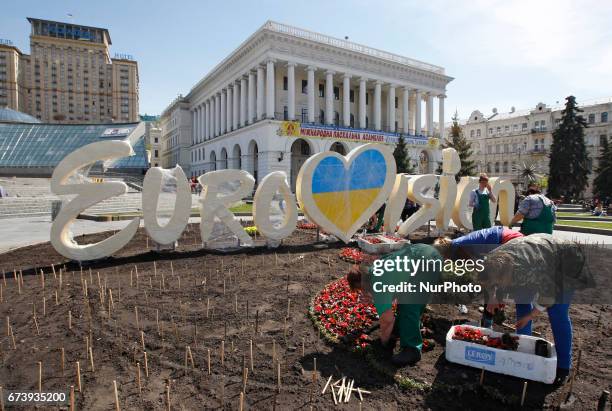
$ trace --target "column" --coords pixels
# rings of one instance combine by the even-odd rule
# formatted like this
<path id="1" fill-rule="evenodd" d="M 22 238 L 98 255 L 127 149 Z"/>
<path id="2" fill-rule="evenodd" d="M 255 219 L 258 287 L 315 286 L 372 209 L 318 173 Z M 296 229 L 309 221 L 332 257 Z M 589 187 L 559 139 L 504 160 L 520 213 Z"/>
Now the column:
<path id="1" fill-rule="evenodd" d="M 257 69 L 257 119 L 260 120 L 263 118 L 264 114 L 264 70 L 262 66 L 258 66 Z"/>
<path id="2" fill-rule="evenodd" d="M 396 132 L 395 125 L 395 116 L 396 112 L 395 105 L 395 86 L 391 84 L 388 89 L 388 114 L 387 118 L 389 125 L 389 132 Z"/>
<path id="3" fill-rule="evenodd" d="M 216 94 L 215 103 L 215 136 L 219 136 L 221 133 L 221 97 L 222 93 L 220 92 Z"/>
<path id="4" fill-rule="evenodd" d="M 227 111 L 226 113 L 227 105 L 227 97 L 226 90 L 222 88 L 220 99 L 220 118 L 219 133 L 220 135 L 225 134 L 226 130 L 227 122 Z"/>
<path id="5" fill-rule="evenodd" d="M 216 128 L 217 124 L 217 116 L 216 111 L 217 101 L 217 97 L 215 94 L 211 99 L 211 138 L 214 138 L 217 134 Z"/>
<path id="6" fill-rule="evenodd" d="M 288 120 L 295 120 L 296 116 L 295 114 L 296 110 L 295 105 L 295 69 L 296 63 L 292 62 L 288 62 L 287 67 L 288 92 Z"/>
<path id="7" fill-rule="evenodd" d="M 238 128 L 240 116 L 239 109 L 239 99 L 240 95 L 239 88 L 239 81 L 235 81 L 233 85 L 233 96 L 232 119 L 232 130 L 237 130 Z"/>
<path id="8" fill-rule="evenodd" d="M 253 72 L 249 70 L 248 77 L 248 82 L 247 105 L 247 120 L 246 124 L 251 124 L 254 120 L 256 114 L 255 109 L 256 94 L 255 96 L 255 76 Z"/>
<path id="9" fill-rule="evenodd" d="M 420 90 L 415 90 L 414 97 L 415 95 L 415 120 L 414 124 L 415 130 L 415 135 L 421 135 L 422 132 L 421 127 L 421 107 L 422 99 Z"/>
<path id="10" fill-rule="evenodd" d="M 374 100 L 374 129 L 381 130 L 381 90 L 382 84 L 380 81 L 376 81 L 375 85 Z"/>
<path id="11" fill-rule="evenodd" d="M 235 95 L 234 85 L 230 84 L 227 88 L 227 132 L 232 131 L 232 127 L 234 124 L 234 93 Z"/>
<path id="12" fill-rule="evenodd" d="M 434 133 L 433 126 L 433 94 L 430 92 L 428 92 L 426 98 L 426 108 L 427 130 L 427 136 L 429 137 L 433 137 Z"/>
<path id="13" fill-rule="evenodd" d="M 274 64 L 274 60 L 268 60 L 266 64 L 267 65 L 266 70 L 266 117 L 270 119 L 275 119 L 275 81 Z"/>
<path id="14" fill-rule="evenodd" d="M 204 137 L 206 126 L 206 107 L 204 103 L 203 103 L 201 104 L 200 105 L 200 119 L 202 120 L 202 124 L 200 126 L 200 141 L 204 141 L 205 135 Z"/>
<path id="15" fill-rule="evenodd" d="M 404 135 L 409 133 L 410 120 L 409 119 L 409 96 L 410 90 L 407 86 L 403 88 L 402 103 L 402 126 Z"/>
<path id="16" fill-rule="evenodd" d="M 197 120 L 198 118 L 197 113 L 197 109 L 196 109 L 192 111 L 192 144 L 195 144 L 195 142 L 197 134 Z"/>
<path id="17" fill-rule="evenodd" d="M 360 78 L 359 99 L 359 127 L 365 130 L 366 126 L 366 98 L 367 90 L 366 85 L 367 79 L 363 77 Z"/>
<path id="18" fill-rule="evenodd" d="M 315 67 L 311 66 L 307 66 L 307 102 L 308 118 L 308 122 L 314 123 L 315 119 L 315 86 L 314 81 L 315 83 L 314 77 Z"/>
<path id="19" fill-rule="evenodd" d="M 205 103 L 205 114 L 206 124 L 204 136 L 206 140 L 210 139 L 211 122 L 210 111 L 210 102 L 208 99 Z"/>
<path id="20" fill-rule="evenodd" d="M 439 94 L 438 97 L 439 109 L 438 107 L 439 121 L 440 139 L 444 138 L 445 129 L 444 122 L 445 119 L 444 114 L 444 100 L 446 96 L 443 94 Z"/>
<path id="21" fill-rule="evenodd" d="M 240 127 L 244 127 L 247 123 L 247 82 L 246 78 L 242 75 L 240 82 Z"/>
<path id="22" fill-rule="evenodd" d="M 325 124 L 332 125 L 334 121 L 333 98 L 333 79 L 334 71 L 326 71 L 325 98 Z"/>
<path id="23" fill-rule="evenodd" d="M 347 74 L 344 74 L 343 79 L 343 124 L 346 128 L 350 126 L 350 80 L 351 76 Z"/>

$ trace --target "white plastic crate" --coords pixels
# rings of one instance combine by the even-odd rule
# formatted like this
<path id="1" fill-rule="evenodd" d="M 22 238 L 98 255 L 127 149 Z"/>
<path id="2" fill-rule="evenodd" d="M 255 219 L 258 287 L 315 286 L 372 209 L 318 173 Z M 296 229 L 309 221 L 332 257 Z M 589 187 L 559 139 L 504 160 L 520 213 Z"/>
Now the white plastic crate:
<path id="1" fill-rule="evenodd" d="M 393 241 L 384 237 L 384 235 L 374 234 L 369 234 L 365 237 L 374 237 L 380 239 L 382 243 L 374 244 L 364 240 L 362 236 L 357 237 L 358 246 L 367 253 L 374 254 L 384 254 L 392 252 L 402 248 L 405 244 L 409 244 L 411 242 L 409 240 L 405 240 L 398 242 Z"/>
<path id="2" fill-rule="evenodd" d="M 557 357 L 555 345 L 547 341 L 549 345 L 549 357 L 543 357 L 535 354 L 536 341 L 542 339 L 536 337 L 519 335 L 518 347 L 517 351 L 505 350 L 474 343 L 453 339 L 454 333 L 457 326 L 453 326 L 447 333 L 445 355 L 448 361 L 493 372 L 541 382 L 548 384 L 553 384 L 556 375 Z M 483 335 L 487 335 L 491 337 L 501 337 L 502 333 L 496 332 L 488 328 L 472 327 L 481 331 Z"/>

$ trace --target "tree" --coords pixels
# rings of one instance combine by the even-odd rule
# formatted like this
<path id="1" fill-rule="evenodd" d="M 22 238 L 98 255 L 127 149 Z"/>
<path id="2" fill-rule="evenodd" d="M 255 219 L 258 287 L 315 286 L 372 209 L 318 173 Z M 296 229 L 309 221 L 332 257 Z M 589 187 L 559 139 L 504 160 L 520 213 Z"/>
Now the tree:
<path id="1" fill-rule="evenodd" d="M 584 130 L 587 126 L 585 119 L 579 113 L 584 110 L 578 108 L 575 97 L 570 95 L 566 99 L 566 103 L 559 126 L 553 133 L 549 165 L 549 196 L 558 198 L 563 196 L 567 199 L 579 199 L 588 184 L 588 161 L 589 161 L 584 138 Z"/>
<path id="2" fill-rule="evenodd" d="M 598 164 L 596 171 L 596 176 L 594 180 L 594 186 L 593 191 L 595 195 L 602 199 L 608 197 L 612 197 L 612 150 L 609 145 L 606 137 L 601 142 L 601 149 Z"/>
<path id="3" fill-rule="evenodd" d="M 395 160 L 398 173 L 413 173 L 414 169 L 412 164 L 408 155 L 407 146 L 403 137 L 400 135 L 399 139 L 395 147 L 393 154 Z"/>
<path id="4" fill-rule="evenodd" d="M 471 149 L 471 143 L 464 137 L 461 126 L 459 125 L 457 112 L 456 111 L 452 119 L 453 123 L 450 130 L 449 137 L 451 138 L 445 138 L 444 142 L 441 146 L 441 148 L 452 148 L 456 150 L 461 162 L 461 167 L 459 172 L 456 176 L 457 182 L 461 176 L 474 176 L 476 173 L 476 163 L 471 159 L 473 152 Z"/>

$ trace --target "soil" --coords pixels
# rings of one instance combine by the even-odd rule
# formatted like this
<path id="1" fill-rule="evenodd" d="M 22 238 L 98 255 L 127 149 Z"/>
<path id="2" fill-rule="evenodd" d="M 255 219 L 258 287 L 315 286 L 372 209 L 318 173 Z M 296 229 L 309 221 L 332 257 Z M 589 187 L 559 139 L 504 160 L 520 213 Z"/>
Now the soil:
<path id="1" fill-rule="evenodd" d="M 400 370 L 400 374 L 427 385 L 426 389 L 402 388 L 389 376 L 373 370 L 361 355 L 322 341 L 306 313 L 312 297 L 326 284 L 345 274 L 350 264 L 337 258 L 342 244 L 316 245 L 314 230 L 298 230 L 277 249 L 255 248 L 226 253 L 200 249 L 198 226 L 189 226 L 175 252 L 159 253 L 147 249 L 146 235 L 141 229 L 128 245 L 112 257 L 80 267 L 60 256 L 49 243 L 23 248 L 1 255 L 0 270 L 7 272 L 2 287 L 0 347 L 0 383 L 5 391 L 38 390 L 38 361 L 43 362 L 42 390 L 69 392 L 71 384 L 76 387 L 76 360 L 81 367 L 82 391 L 75 394 L 77 409 L 98 410 L 114 409 L 113 380 L 117 381 L 120 409 L 166 409 L 168 385 L 172 409 L 238 409 L 245 365 L 249 369 L 244 399 L 245 409 L 359 409 L 355 393 L 348 404 L 335 405 L 329 392 L 320 394 L 329 376 L 354 378 L 356 387 L 372 392 L 364 395 L 362 409 L 516 409 L 524 380 L 486 373 L 483 388 L 478 386 L 480 370 L 448 363 L 444 358 L 444 336 L 452 321 L 476 320 L 480 316 L 476 306 L 470 306 L 468 315 L 460 315 L 454 306 L 431 305 L 437 347 L 425 354 L 417 366 Z M 612 368 L 610 363 L 612 310 L 609 306 L 571 306 L 575 337 L 574 364 L 582 341 L 580 371 L 573 385 L 574 401 L 571 409 L 594 409 L 602 390 L 612 388 Z M 524 409 L 554 408 L 567 394 L 568 385 L 561 389 L 529 381 Z M 536 321 L 535 330 L 552 340 L 548 320 L 543 316 Z M 107 237 L 109 233 L 84 236 L 79 242 L 95 242 Z M 12 271 L 23 272 L 21 294 Z M 92 346 L 95 370 L 91 369 L 86 342 Z M 141 330 L 147 355 L 148 378 L 145 374 Z M 137 361 L 141 370 L 142 395 L 137 386 Z M 14 336 L 16 349 L 7 333 L 7 316 Z M 249 341 L 253 340 L 253 367 L 251 371 Z M 62 376 L 61 349 L 65 350 L 65 369 Z M 313 371 L 316 358 L 316 380 L 313 391 Z M 194 360 L 186 360 L 188 345 Z M 210 349 L 211 375 L 206 363 Z M 280 363 L 280 393 L 278 383 L 277 364 Z M 221 362 L 221 343 L 224 341 L 224 358 Z M 64 270 L 60 289 L 59 268 Z M 67 327 L 69 310 L 73 327 Z M 45 273 L 43 287 L 40 270 Z M 109 312 L 111 290 L 113 303 Z"/>

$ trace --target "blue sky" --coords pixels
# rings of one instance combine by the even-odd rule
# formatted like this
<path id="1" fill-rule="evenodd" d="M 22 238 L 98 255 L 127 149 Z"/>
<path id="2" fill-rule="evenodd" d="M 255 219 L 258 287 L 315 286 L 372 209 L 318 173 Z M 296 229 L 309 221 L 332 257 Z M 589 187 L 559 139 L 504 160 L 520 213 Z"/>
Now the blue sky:
<path id="1" fill-rule="evenodd" d="M 172 1 L 113 0 L 99 1 L 56 0 L 50 1 L 8 0 L 0 19 L 0 38 L 9 39 L 23 51 L 29 53 L 29 29 L 28 16 L 70 22 L 69 12 L 75 23 L 109 28 L 113 44 L 110 53 L 129 53 L 138 60 L 140 75 L 140 113 L 159 114 L 178 93 L 186 94 L 197 81 L 266 21 L 270 19 L 338 37 L 348 36 L 353 41 L 445 67 L 447 74 L 455 78 L 447 88 L 446 116 L 448 120 L 456 108 L 463 119 L 475 108 L 488 114 L 494 106 L 503 112 L 514 106 L 518 109 L 532 107 L 541 101 L 551 105 L 572 93 L 581 101 L 612 95 L 612 2 L 600 0 L 571 1 L 567 0 L 510 1 L 488 0 L 452 1 L 432 0 L 427 2 L 406 0 L 304 1 L 287 0 L 219 1 L 176 0 Z"/>

